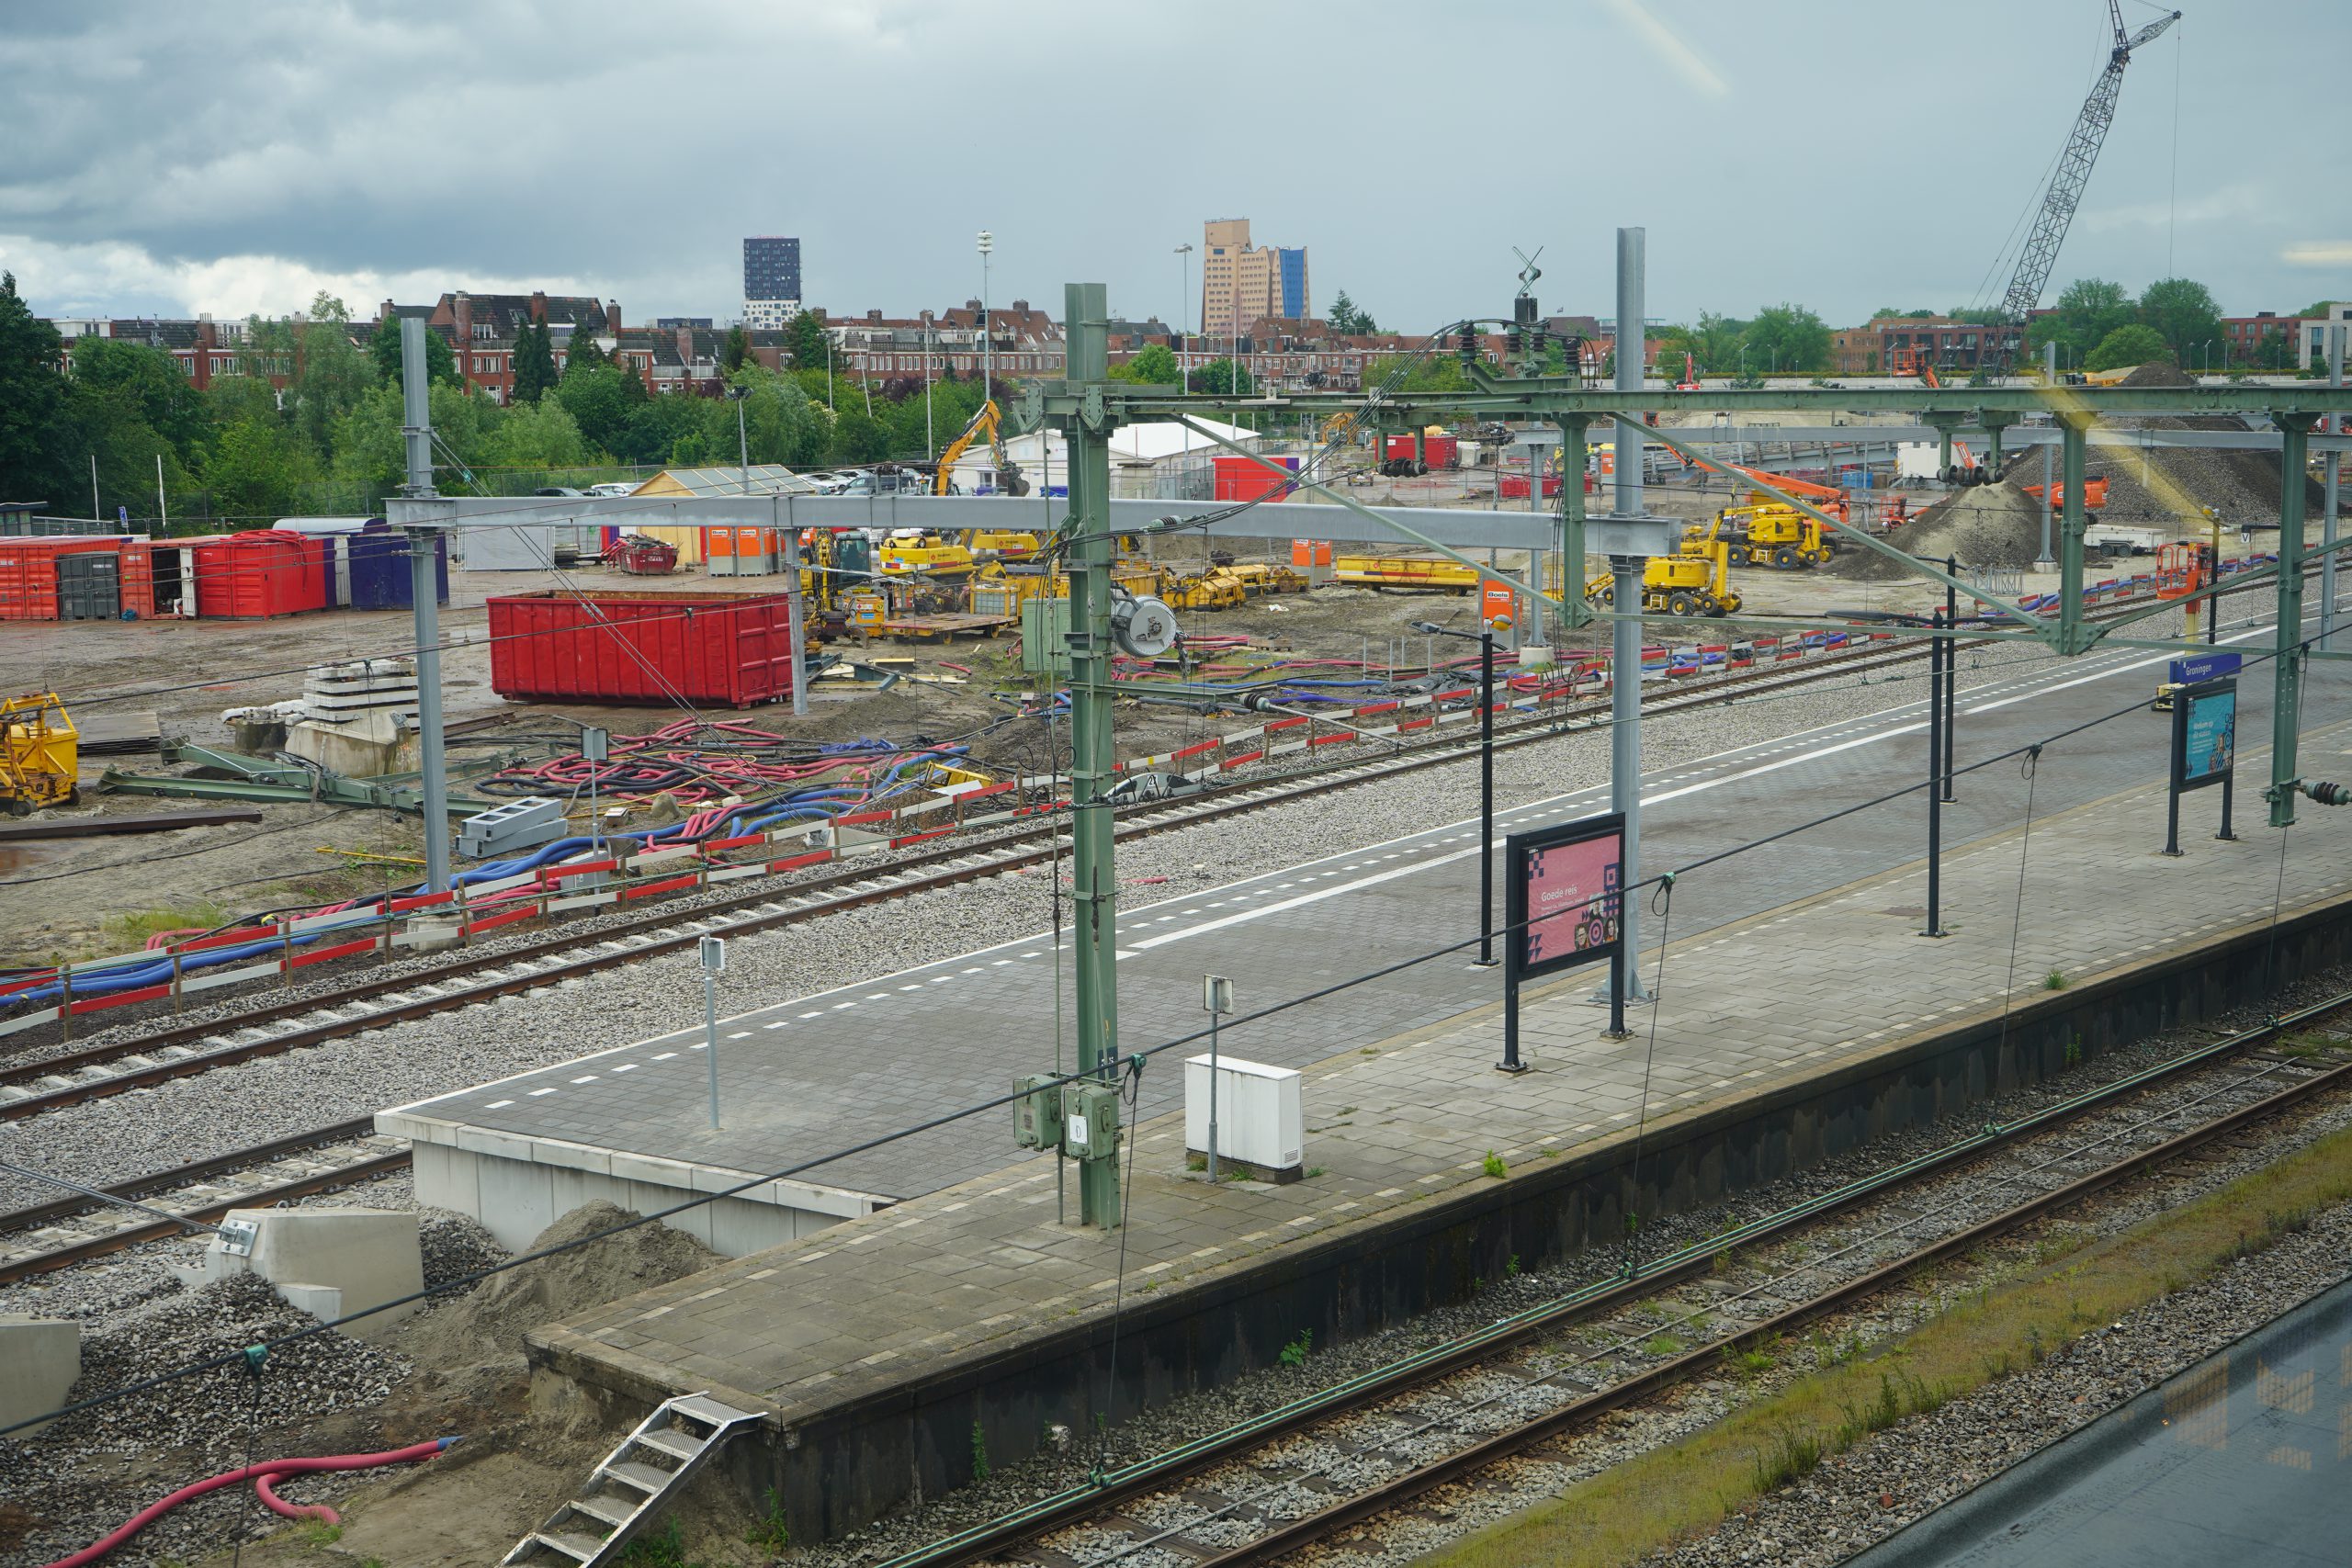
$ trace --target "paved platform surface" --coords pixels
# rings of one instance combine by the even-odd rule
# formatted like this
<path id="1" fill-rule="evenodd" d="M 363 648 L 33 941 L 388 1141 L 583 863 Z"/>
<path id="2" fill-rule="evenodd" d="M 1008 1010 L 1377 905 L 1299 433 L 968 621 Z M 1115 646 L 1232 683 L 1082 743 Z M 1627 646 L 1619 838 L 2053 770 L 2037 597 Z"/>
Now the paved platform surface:
<path id="1" fill-rule="evenodd" d="M 1491 1007 L 1426 1026 L 1375 1023 L 1310 1066 L 1306 1085 L 1311 1179 L 1290 1186 L 1207 1185 L 1184 1171 L 1180 1113 L 1142 1121 L 1125 1232 L 1087 1232 L 1056 1224 L 1056 1166 L 1033 1156 L 810 1237 L 625 1300 L 533 1337 L 630 1383 L 724 1387 L 769 1403 L 787 1423 L 989 1353 L 1001 1337 L 1111 1308 L 1124 1255 L 1125 1290 L 1166 1289 L 1477 1180 L 1489 1150 L 1514 1166 L 1632 1132 L 1645 1105 L 1651 1118 L 1764 1092 L 2000 1010 L 2008 994 L 2030 1001 L 2052 968 L 2079 984 L 2247 929 L 2287 916 L 2342 898 L 2352 878 L 2352 813 L 2340 821 L 2309 807 L 2281 856 L 2281 834 L 2246 822 L 2241 842 L 2195 837 L 2182 860 L 2160 855 L 2164 793 L 2145 785 L 2051 812 L 2052 760 L 2044 759 L 2030 845 L 2018 819 L 1946 859 L 1954 934 L 1935 942 L 1917 935 L 1923 868 L 1904 864 L 1686 934 L 1678 918 L 1655 1009 L 1637 1013 L 1634 1038 L 1611 1042 L 1579 981 L 1529 996 L 1521 1030 L 1535 1070 L 1513 1079 L 1494 1073 L 1501 1021 Z M 2315 764 L 2352 746 L 2352 724 L 2307 730 L 2304 748 Z M 2030 863 L 2011 964 L 2020 860 Z M 2239 763 L 2250 777 L 2266 754 L 2245 746 Z M 1164 1086 L 1178 1077 L 1165 1060 L 1146 1074 Z M 988 1118 L 1001 1147 L 1007 1117 Z M 2017 805 L 2027 785 L 2010 773 Z"/>
<path id="2" fill-rule="evenodd" d="M 600 1149 L 741 1174 L 764 1173 L 1005 1093 L 1018 1076 L 1056 1066 L 1057 954 L 1047 931 L 1032 938 L 728 1018 L 719 1047 L 725 1127 L 710 1130 L 701 1026 L 400 1110 L 379 1120 L 382 1131 L 446 1142 L 540 1141 L 561 1164 Z M 1200 975 L 1212 970 L 1233 978 L 1243 1012 L 1261 1010 L 1476 933 L 1477 827 L 1475 818 L 1173 901 L 1124 909 L 1119 919 L 1122 1047 L 1140 1049 L 1197 1030 Z M 1927 738 L 1919 685 L 1904 685 L 1914 700 L 1887 704 L 1858 688 L 1855 716 L 1650 775 L 1645 784 L 1644 870 L 1682 865 L 1922 778 Z M 1925 846 L 1925 802 L 1917 795 L 1713 866 L 1685 879 L 1676 894 L 1672 931 L 1690 935 L 1912 860 Z M 1989 646 L 1962 674 L 1958 753 L 1964 763 L 2111 711 L 2154 690 L 2164 657 L 2121 649 L 2060 662 Z M 1455 953 L 1227 1032 L 1225 1049 L 1250 1059 L 1295 1068 L 1396 1031 L 1427 1028 L 1498 998 L 1499 978 Z M 902 1201 L 1001 1168 L 1013 1155 L 1006 1119 L 973 1119 L 808 1173 L 808 1181 Z M 2050 814 L 2160 776 L 2169 721 L 2143 712 L 2100 727 L 2048 751 L 2034 784 L 2034 809 Z M 1976 843 L 2021 819 L 2027 785 L 2009 766 L 1965 777 L 1943 820 L 1947 847 Z M 1501 815 L 1501 832 L 1587 815 L 1606 806 L 1605 776 Z M 2267 733 L 2268 676 L 2251 671 L 2242 693 L 2241 733 L 2249 742 Z M 2008 916 L 2006 891 L 1984 902 L 1953 888 L 1947 919 L 1962 925 Z M 2347 677 L 2315 668 L 2306 693 L 2307 722 L 2333 711 Z M 1179 1105 L 1181 1074 L 1147 1074 L 1141 1110 L 1148 1117 Z M 2162 804 L 2136 815 L 2118 853 L 2161 843 Z M 1774 977 L 1796 1010 L 1820 987 L 1792 973 Z M 2185 817 L 2210 834 L 2214 794 L 2192 796 Z M 1704 1052 L 1675 1070 L 1716 1078 Z M 2230 633 L 2249 642 L 2267 636 L 2259 624 Z M 2258 802 L 2240 800 L 2241 821 L 2259 818 Z M 1062 1005 L 1073 1005 L 1064 953 Z M 1889 905 L 1923 903 L 1915 890 Z"/>

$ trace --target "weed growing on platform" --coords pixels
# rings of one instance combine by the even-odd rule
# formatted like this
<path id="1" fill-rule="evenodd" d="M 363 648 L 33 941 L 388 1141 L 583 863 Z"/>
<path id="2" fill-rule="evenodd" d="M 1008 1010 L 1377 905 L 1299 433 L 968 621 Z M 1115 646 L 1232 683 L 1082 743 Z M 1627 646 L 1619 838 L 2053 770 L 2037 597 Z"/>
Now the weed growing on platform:
<path id="1" fill-rule="evenodd" d="M 1729 1369 L 1744 1376 L 1752 1377 L 1771 1370 L 1775 1363 L 1774 1358 L 1758 1345 L 1743 1351 L 1727 1346 L 1723 1354 Z"/>
<path id="2" fill-rule="evenodd" d="M 2044 988 L 2052 991 L 2062 990 L 2069 984 L 2068 979 L 2062 970 L 2052 968 L 2046 976 L 2043 982 Z"/>
<path id="3" fill-rule="evenodd" d="M 1314 1179 L 1322 1177 L 1325 1173 L 1325 1168 L 1318 1166 L 1307 1168 L 1304 1174 L 1304 1179 Z"/>
<path id="4" fill-rule="evenodd" d="M 780 1498 L 774 1487 L 765 1491 L 766 1512 L 747 1529 L 745 1539 L 747 1544 L 761 1550 L 779 1554 L 789 1549 L 791 1542 L 788 1526 L 783 1516 Z"/>
<path id="5" fill-rule="evenodd" d="M 630 1543 L 619 1560 L 625 1568 L 695 1568 L 685 1557 L 683 1535 L 679 1522 L 673 1517 L 667 1520 L 660 1533 L 648 1532 Z"/>
<path id="6" fill-rule="evenodd" d="M 1298 1367 L 1303 1365 L 1307 1359 L 1311 1348 L 1311 1329 L 1302 1329 L 1297 1337 L 1279 1352 L 1278 1360 L 1281 1365 L 1287 1367 Z"/>
<path id="7" fill-rule="evenodd" d="M 1499 1156 L 1490 1149 L 1486 1155 L 1483 1164 L 1484 1172 L 1487 1177 L 1497 1179 L 1503 1179 L 1508 1175 L 1508 1167 Z"/>
<path id="8" fill-rule="evenodd" d="M 1521 1272 L 1520 1258 L 1517 1254 L 1512 1254 L 1508 1258 L 1505 1272 L 1507 1277 L 1516 1277 Z"/>

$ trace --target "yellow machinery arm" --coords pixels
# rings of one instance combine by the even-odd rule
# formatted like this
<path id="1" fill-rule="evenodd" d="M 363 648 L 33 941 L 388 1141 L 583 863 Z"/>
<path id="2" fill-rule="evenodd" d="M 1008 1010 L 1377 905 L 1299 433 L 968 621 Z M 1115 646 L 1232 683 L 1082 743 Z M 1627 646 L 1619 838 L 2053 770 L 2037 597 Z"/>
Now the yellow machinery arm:
<path id="1" fill-rule="evenodd" d="M 48 692 L 0 700 L 0 808 L 19 817 L 45 806 L 77 802 L 78 733 L 56 694 Z"/>

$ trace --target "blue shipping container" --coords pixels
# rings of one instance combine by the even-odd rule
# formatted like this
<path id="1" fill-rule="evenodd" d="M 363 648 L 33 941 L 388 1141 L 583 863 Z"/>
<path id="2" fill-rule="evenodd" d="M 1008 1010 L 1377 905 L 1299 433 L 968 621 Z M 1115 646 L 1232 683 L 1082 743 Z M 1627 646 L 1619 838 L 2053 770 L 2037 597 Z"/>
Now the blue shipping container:
<path id="1" fill-rule="evenodd" d="M 387 610 L 413 608 L 412 567 L 406 536 L 385 522 L 371 520 L 362 530 L 341 537 L 347 556 L 350 607 L 362 610 Z M 437 603 L 449 602 L 447 535 L 435 538 Z"/>

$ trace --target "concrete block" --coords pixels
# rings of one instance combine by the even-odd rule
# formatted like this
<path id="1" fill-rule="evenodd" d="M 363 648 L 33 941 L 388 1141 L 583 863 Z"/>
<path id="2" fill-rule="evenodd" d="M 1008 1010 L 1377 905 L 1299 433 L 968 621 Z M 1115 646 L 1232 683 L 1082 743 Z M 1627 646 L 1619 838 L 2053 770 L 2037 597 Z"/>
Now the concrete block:
<path id="1" fill-rule="evenodd" d="M 0 1314 L 0 1426 L 9 1426 L 59 1407 L 80 1375 L 79 1325 L 76 1322 Z M 15 1434 L 17 1440 L 28 1438 L 42 1429 L 38 1427 Z"/>
<path id="2" fill-rule="evenodd" d="M 249 1272 L 270 1281 L 291 1305 L 324 1317 L 359 1312 L 413 1294 L 424 1288 L 416 1214 L 410 1213 L 360 1209 L 232 1209 L 205 1255 L 205 1274 L 209 1282 Z M 358 1320 L 344 1331 L 362 1339 L 379 1337 L 414 1308 L 413 1303 Z M 250 1251 L 232 1251 L 232 1233 L 242 1229 L 239 1221 L 251 1224 Z"/>

